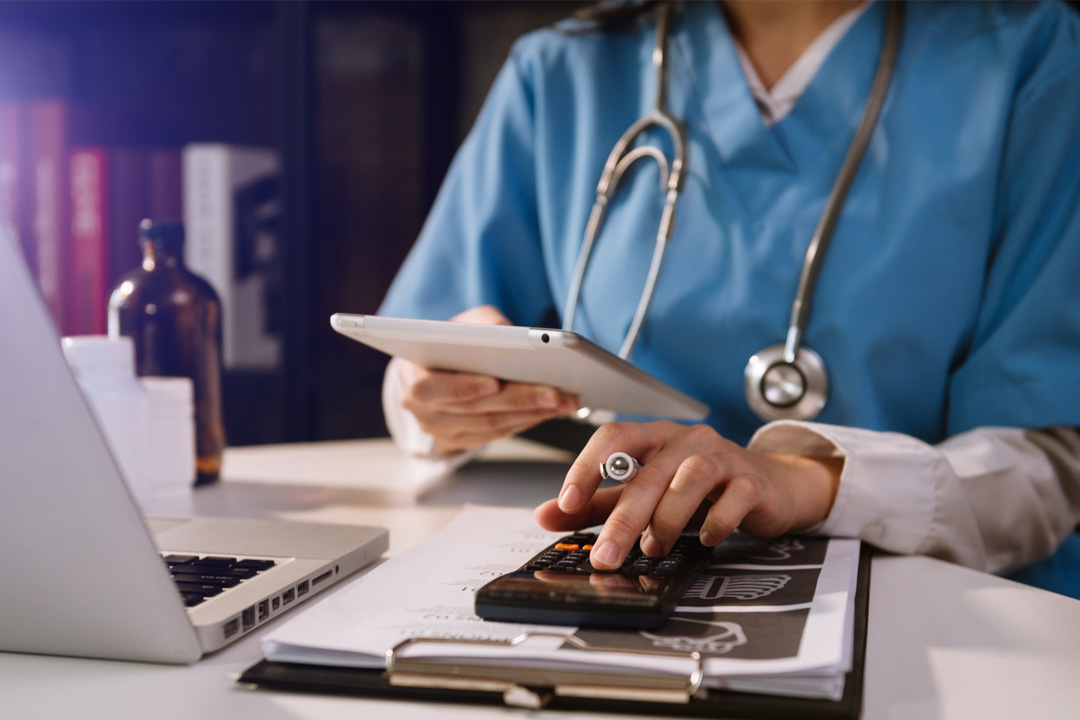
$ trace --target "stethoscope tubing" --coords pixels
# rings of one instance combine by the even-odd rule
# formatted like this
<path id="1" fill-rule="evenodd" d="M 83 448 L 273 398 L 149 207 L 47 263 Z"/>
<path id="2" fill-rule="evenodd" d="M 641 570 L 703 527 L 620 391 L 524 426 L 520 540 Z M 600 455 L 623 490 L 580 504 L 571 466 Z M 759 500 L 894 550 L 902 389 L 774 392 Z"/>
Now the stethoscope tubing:
<path id="1" fill-rule="evenodd" d="M 870 96 L 861 121 L 845 158 L 807 250 L 789 321 L 789 326 L 784 352 L 784 360 L 789 363 L 795 362 L 804 332 L 809 320 L 810 307 L 827 250 L 840 217 L 849 190 L 854 181 L 876 126 L 890 86 L 898 52 L 903 4 L 899 2 L 889 2 L 887 29 Z"/>
<path id="2" fill-rule="evenodd" d="M 661 9 L 657 22 L 655 47 L 652 59 L 657 72 L 657 97 L 653 108 L 629 127 L 619 139 L 606 160 L 596 191 L 596 198 L 588 220 L 582 246 L 579 252 L 563 313 L 563 329 L 572 331 L 579 302 L 579 297 L 595 240 L 599 233 L 607 207 L 626 169 L 637 160 L 644 157 L 652 157 L 659 164 L 661 192 L 665 192 L 665 203 L 645 284 L 633 319 L 618 354 L 624 359 L 629 357 L 638 339 L 655 291 L 666 250 L 666 244 L 672 235 L 678 198 L 681 191 L 685 171 L 687 142 L 685 128 L 664 106 L 666 99 L 666 53 L 671 4 L 665 4 Z M 674 155 L 669 168 L 666 156 L 655 146 L 646 145 L 631 149 L 631 145 L 641 134 L 654 127 L 664 128 L 671 136 Z"/>

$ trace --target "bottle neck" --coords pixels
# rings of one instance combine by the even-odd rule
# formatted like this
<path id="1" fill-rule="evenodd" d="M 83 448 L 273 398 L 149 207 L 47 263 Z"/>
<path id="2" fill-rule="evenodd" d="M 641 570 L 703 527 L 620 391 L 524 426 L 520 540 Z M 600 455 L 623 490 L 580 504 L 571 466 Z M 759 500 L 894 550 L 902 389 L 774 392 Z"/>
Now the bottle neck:
<path id="1" fill-rule="evenodd" d="M 160 268 L 180 268 L 184 266 L 182 254 L 182 246 L 178 244 L 144 239 L 142 243 L 143 257 L 142 265 L 144 270 L 150 271 Z"/>

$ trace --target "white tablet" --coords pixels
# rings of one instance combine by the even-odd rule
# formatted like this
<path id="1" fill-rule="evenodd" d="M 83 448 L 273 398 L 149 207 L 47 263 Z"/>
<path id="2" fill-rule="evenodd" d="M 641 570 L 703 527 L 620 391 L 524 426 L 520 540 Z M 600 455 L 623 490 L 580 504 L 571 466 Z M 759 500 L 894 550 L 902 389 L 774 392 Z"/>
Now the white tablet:
<path id="1" fill-rule="evenodd" d="M 506 380 L 548 385 L 578 396 L 581 407 L 662 418 L 701 420 L 709 413 L 708 407 L 574 332 L 552 329 L 393 318 L 339 313 L 332 316 L 330 322 L 335 331 L 390 355 L 400 357 L 430 368 L 485 374 Z"/>

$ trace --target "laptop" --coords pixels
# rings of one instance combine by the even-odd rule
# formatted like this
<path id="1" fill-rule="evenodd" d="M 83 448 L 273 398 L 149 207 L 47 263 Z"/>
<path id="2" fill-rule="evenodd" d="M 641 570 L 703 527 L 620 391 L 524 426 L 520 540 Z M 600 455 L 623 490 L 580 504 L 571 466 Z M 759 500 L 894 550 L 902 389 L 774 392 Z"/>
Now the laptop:
<path id="1" fill-rule="evenodd" d="M 12 230 L 0 227 L 0 573 L 0 651 L 185 664 L 241 638 L 380 557 L 388 546 L 388 532 L 384 528 L 325 525 L 238 518 L 143 518 L 63 356 L 58 335 L 26 267 Z"/>

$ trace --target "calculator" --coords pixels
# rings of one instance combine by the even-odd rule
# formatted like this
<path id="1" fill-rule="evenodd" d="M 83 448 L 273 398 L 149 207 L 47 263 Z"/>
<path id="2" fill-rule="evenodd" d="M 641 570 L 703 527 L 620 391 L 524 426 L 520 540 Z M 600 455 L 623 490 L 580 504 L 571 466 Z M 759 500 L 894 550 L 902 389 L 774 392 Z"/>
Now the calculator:
<path id="1" fill-rule="evenodd" d="M 658 627 L 671 615 L 683 593 L 712 557 L 713 549 L 702 545 L 696 536 L 679 537 L 668 556 L 656 558 L 646 557 L 636 545 L 618 570 L 602 571 L 592 567 L 588 558 L 597 534 L 579 533 L 561 538 L 539 553 L 517 570 L 499 577 L 480 588 L 475 595 L 475 611 L 482 619 L 520 623 L 628 629 L 652 629 Z"/>

